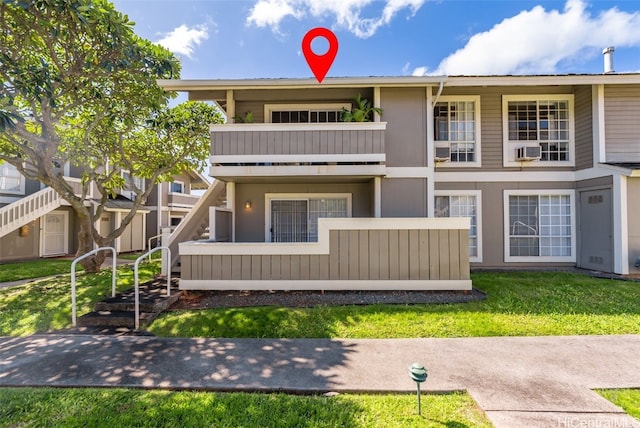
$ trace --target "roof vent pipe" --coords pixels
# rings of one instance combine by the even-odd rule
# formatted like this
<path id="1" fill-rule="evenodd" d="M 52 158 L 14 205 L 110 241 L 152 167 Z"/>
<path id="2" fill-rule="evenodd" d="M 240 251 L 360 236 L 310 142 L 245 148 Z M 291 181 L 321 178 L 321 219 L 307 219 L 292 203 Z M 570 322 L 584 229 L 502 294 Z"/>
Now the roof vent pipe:
<path id="1" fill-rule="evenodd" d="M 614 53 L 615 49 L 613 46 L 605 48 L 602 52 L 604 57 L 604 73 L 607 74 L 613 73 L 615 72 L 613 64 L 613 51 Z"/>

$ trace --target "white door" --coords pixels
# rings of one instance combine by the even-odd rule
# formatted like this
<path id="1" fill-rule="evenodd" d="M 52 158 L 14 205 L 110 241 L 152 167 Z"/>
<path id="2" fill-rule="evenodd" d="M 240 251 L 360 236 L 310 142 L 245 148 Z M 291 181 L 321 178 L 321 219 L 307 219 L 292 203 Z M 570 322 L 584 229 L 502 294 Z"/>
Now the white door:
<path id="1" fill-rule="evenodd" d="M 54 211 L 44 216 L 43 229 L 43 247 L 42 256 L 66 255 L 68 252 L 68 212 L 62 211 Z"/>

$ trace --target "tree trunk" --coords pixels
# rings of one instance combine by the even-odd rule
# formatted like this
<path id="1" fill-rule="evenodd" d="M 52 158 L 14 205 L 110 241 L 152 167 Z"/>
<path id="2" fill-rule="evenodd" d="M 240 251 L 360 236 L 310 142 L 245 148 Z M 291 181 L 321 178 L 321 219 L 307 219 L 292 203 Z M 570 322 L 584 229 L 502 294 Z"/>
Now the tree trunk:
<path id="1" fill-rule="evenodd" d="M 92 233 L 92 228 L 91 217 L 84 206 L 81 208 L 74 206 L 74 211 L 76 212 L 80 226 L 78 236 L 78 248 L 76 253 L 76 257 L 81 256 L 93 250 L 94 244 Z M 78 262 L 84 267 L 85 271 L 93 273 L 98 272 L 105 258 L 105 254 L 101 251 Z"/>

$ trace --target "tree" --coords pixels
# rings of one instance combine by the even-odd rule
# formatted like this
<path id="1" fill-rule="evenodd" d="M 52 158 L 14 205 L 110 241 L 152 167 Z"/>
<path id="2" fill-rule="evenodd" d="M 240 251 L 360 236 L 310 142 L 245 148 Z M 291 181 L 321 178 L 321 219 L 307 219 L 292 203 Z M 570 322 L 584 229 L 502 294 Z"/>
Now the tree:
<path id="1" fill-rule="evenodd" d="M 106 0 L 0 0 L 0 160 L 11 163 L 27 178 L 37 180 L 53 188 L 71 205 L 79 220 L 78 255 L 91 251 L 95 242 L 98 246 L 109 245 L 122 233 L 146 200 L 154 184 L 186 169 L 202 167 L 209 145 L 208 124 L 222 121 L 217 108 L 203 103 L 188 103 L 169 109 L 167 105 L 171 95 L 158 86 L 156 79 L 178 77 L 180 63 L 169 51 L 135 35 L 130 21 Z M 109 198 L 126 184 L 121 172 L 125 170 L 137 177 L 146 179 L 144 188 L 133 187 L 136 196 L 131 209 L 117 228 L 106 236 L 100 235 L 95 225 Z M 82 191 L 79 196 L 54 166 L 68 162 L 83 169 Z M 104 259 L 104 254 L 84 259 L 85 270 L 97 271 Z M 87 197 L 93 182 L 101 196 L 91 203 Z"/>

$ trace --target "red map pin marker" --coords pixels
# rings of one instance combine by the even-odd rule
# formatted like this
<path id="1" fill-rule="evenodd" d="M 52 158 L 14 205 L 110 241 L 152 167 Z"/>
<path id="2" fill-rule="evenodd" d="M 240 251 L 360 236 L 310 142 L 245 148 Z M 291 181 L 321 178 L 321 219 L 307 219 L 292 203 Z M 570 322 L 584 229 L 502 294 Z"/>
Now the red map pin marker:
<path id="1" fill-rule="evenodd" d="M 321 27 L 317 27 L 310 30 L 306 33 L 302 41 L 302 50 L 305 58 L 311 70 L 319 83 L 321 83 L 329 70 L 336 56 L 338 49 L 338 40 L 334 33 L 329 29 Z M 328 51 L 323 55 L 316 55 L 311 48 L 311 42 L 317 37 L 322 37 L 326 39 L 329 45 Z"/>

